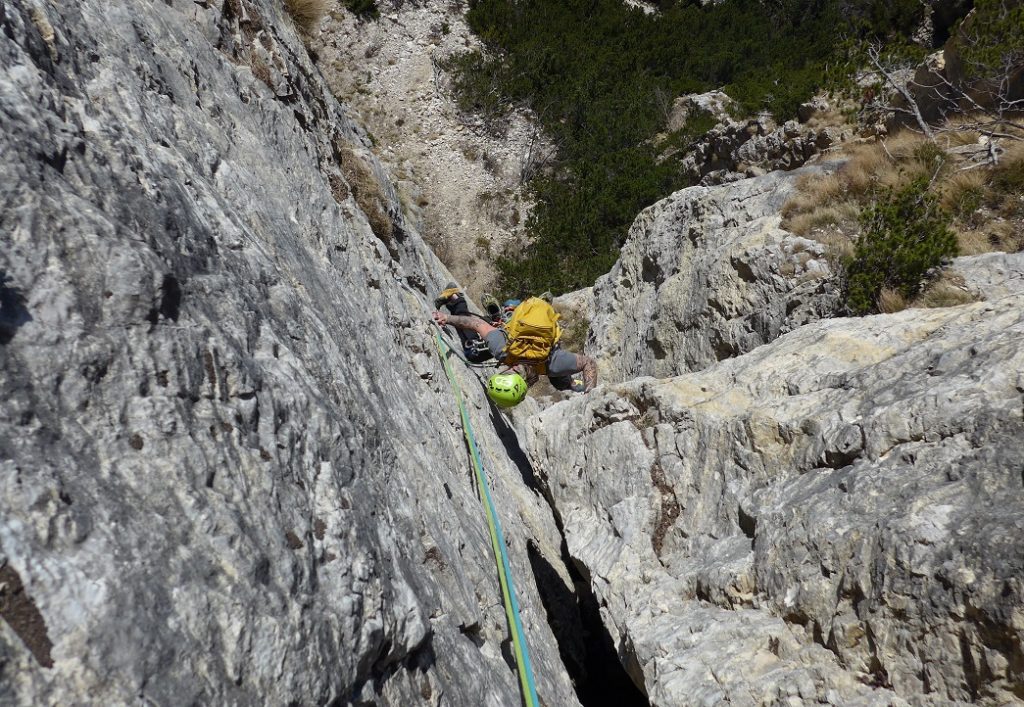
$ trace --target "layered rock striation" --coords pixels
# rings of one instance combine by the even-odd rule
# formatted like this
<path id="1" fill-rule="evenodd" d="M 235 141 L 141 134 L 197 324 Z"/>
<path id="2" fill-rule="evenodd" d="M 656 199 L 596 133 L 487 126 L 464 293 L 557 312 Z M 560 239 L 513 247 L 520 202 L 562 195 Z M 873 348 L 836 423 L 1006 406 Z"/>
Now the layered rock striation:
<path id="1" fill-rule="evenodd" d="M 530 455 L 564 527 L 569 555 L 587 577 L 624 661 L 655 704 L 867 704 L 878 705 L 1017 704 L 1024 696 L 1024 435 L 1024 299 L 1019 291 L 984 302 L 952 308 L 813 322 L 754 351 L 693 373 L 658 380 L 642 378 L 553 406 L 529 421 Z"/>
<path id="2" fill-rule="evenodd" d="M 5 704 L 150 703 L 247 704 L 511 705 L 521 700 L 483 509 L 476 494 L 454 397 L 436 350 L 428 302 L 450 275 L 424 244 L 364 131 L 330 94 L 280 4 L 267 0 L 54 3 L 10 0 L 0 5 L 0 147 L 0 702 Z M 780 230 L 778 211 L 804 170 L 682 191 L 642 212 L 615 268 L 592 289 L 558 302 L 567 315 L 593 322 L 587 349 L 602 359 L 604 387 L 543 409 L 531 399 L 507 417 L 488 405 L 477 370 L 455 366 L 503 523 L 542 704 L 886 704 L 1012 703 L 1024 699 L 1024 475 L 1024 321 L 1019 257 L 982 256 L 957 263 L 966 288 L 985 291 L 987 303 L 858 319 L 831 319 L 840 306 L 824 246 Z M 642 691 L 585 678 L 612 672 L 589 648 L 605 640 Z"/>
<path id="3" fill-rule="evenodd" d="M 0 5 L 0 110 L 3 116 L 0 215 L 0 620 L 0 702 L 7 704 L 384 704 L 509 705 L 520 700 L 486 525 L 471 478 L 454 399 L 434 347 L 426 303 L 448 275 L 408 223 L 362 129 L 350 121 L 312 66 L 281 4 L 267 0 L 56 3 L 10 0 Z M 549 705 L 577 704 L 531 570 L 540 557 L 548 570 L 545 581 L 573 586 L 560 557 L 561 537 L 548 508 L 513 460 L 516 445 L 469 370 L 458 368 L 505 527 L 541 696 Z"/>

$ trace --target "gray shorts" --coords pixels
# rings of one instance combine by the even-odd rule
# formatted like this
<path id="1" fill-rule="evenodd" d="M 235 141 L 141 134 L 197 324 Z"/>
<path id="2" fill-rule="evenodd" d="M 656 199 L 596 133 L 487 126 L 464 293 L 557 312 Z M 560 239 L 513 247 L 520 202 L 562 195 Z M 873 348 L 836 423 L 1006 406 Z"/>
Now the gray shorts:
<path id="1" fill-rule="evenodd" d="M 548 378 L 567 376 L 582 370 L 577 361 L 577 355 L 556 347 L 550 355 L 547 361 L 547 374 Z M 500 361 L 500 355 L 507 342 L 507 334 L 501 329 L 497 329 L 485 335 L 484 339 L 487 344 L 491 354 Z"/>

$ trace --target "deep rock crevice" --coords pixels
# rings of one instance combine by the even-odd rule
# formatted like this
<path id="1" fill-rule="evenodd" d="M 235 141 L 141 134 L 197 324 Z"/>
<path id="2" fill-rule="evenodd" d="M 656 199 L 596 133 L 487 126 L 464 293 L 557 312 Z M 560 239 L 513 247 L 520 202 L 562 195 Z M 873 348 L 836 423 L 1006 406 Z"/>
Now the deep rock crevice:
<path id="1" fill-rule="evenodd" d="M 528 545 L 529 558 L 550 626 L 559 646 L 559 653 L 573 682 L 577 697 L 583 707 L 599 707 L 612 704 L 628 707 L 648 707 L 651 703 L 628 674 L 601 615 L 599 603 L 568 553 L 567 547 L 563 541 L 561 558 L 572 580 L 572 588 L 567 587 L 557 572 L 532 543 Z"/>

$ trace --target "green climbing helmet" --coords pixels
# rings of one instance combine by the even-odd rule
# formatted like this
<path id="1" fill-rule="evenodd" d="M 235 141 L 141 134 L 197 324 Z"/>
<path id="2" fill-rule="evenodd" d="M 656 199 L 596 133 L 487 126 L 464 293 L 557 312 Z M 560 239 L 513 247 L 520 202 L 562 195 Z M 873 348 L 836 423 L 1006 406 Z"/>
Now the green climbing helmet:
<path id="1" fill-rule="evenodd" d="M 525 398 L 527 391 L 527 384 L 520 374 L 512 372 L 493 374 L 488 381 L 487 388 L 488 397 L 500 408 L 512 408 Z"/>

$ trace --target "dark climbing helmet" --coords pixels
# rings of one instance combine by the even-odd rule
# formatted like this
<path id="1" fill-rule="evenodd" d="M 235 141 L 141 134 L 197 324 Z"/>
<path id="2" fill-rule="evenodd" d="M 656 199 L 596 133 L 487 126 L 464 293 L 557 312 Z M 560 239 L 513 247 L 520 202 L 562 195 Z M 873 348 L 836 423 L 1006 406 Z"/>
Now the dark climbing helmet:
<path id="1" fill-rule="evenodd" d="M 527 384 L 520 374 L 513 372 L 499 373 L 491 376 L 487 384 L 487 395 L 499 408 L 512 408 L 525 398 L 527 391 Z"/>

